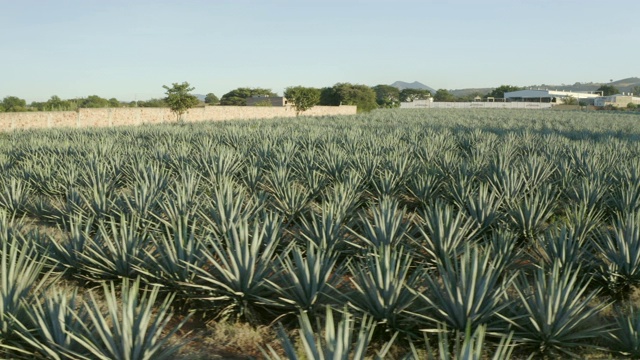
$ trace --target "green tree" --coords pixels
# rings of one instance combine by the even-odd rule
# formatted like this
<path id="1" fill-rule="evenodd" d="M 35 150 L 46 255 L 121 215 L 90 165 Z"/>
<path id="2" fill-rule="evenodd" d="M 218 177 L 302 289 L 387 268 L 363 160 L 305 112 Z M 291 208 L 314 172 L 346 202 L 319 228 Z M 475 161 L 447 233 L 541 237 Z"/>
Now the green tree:
<path id="1" fill-rule="evenodd" d="M 76 109 L 76 104 L 68 100 L 63 100 L 59 97 L 57 95 L 53 95 L 47 102 L 43 103 L 42 110 L 47 111 L 70 111 Z"/>
<path id="2" fill-rule="evenodd" d="M 208 105 L 218 105 L 220 102 L 219 98 L 214 94 L 213 93 L 209 93 L 205 96 L 204 103 Z"/>
<path id="3" fill-rule="evenodd" d="M 164 100 L 172 111 L 176 116 L 177 121 L 182 121 L 182 115 L 189 109 L 197 105 L 199 101 L 197 97 L 189 93 L 194 90 L 194 87 L 190 87 L 189 82 L 183 82 L 182 84 L 176 83 L 172 83 L 172 87 L 169 87 L 163 84 L 163 87 L 167 96 Z"/>
<path id="4" fill-rule="evenodd" d="M 92 95 L 85 98 L 81 99 L 79 103 L 79 107 L 82 108 L 105 108 L 110 107 L 110 102 L 106 99 L 96 95 Z"/>
<path id="5" fill-rule="evenodd" d="M 388 85 L 381 84 L 372 87 L 376 94 L 376 102 L 380 108 L 397 108 L 400 104 L 401 98 L 401 94 L 399 89 L 395 87 Z"/>
<path id="6" fill-rule="evenodd" d="M 262 96 L 273 97 L 278 96 L 269 89 L 255 88 L 237 88 L 223 95 L 220 101 L 220 105 L 233 106 L 246 106 L 246 99 L 255 96 Z"/>
<path id="7" fill-rule="evenodd" d="M 454 95 L 447 90 L 445 89 L 438 89 L 435 94 L 434 97 L 434 101 L 439 102 L 454 102 L 456 99 Z"/>
<path id="8" fill-rule="evenodd" d="M 109 107 L 115 108 L 123 106 L 122 105 L 116 98 L 112 98 L 108 100 L 109 104 Z"/>
<path id="9" fill-rule="evenodd" d="M 338 83 L 331 88 L 324 88 L 321 94 L 321 105 L 337 106 L 338 105 L 357 105 L 357 112 L 368 112 L 379 107 L 376 101 L 376 94 L 374 90 L 366 85 L 362 85 L 346 83 Z"/>
<path id="10" fill-rule="evenodd" d="M 618 94 L 621 92 L 614 86 L 612 85 L 602 85 L 595 91 L 600 92 L 602 92 L 602 96 L 608 96 Z"/>
<path id="11" fill-rule="evenodd" d="M 432 95 L 430 91 L 425 89 L 411 89 L 407 88 L 400 91 L 400 102 L 412 102 L 416 100 L 425 100 L 431 97 Z"/>
<path id="12" fill-rule="evenodd" d="M 569 96 L 562 99 L 562 103 L 566 105 L 579 105 L 579 102 L 577 98 L 570 96 Z"/>
<path id="13" fill-rule="evenodd" d="M 499 98 L 504 98 L 504 93 L 509 92 L 523 90 L 523 88 L 515 86 L 509 85 L 502 85 L 499 87 L 494 89 L 488 94 L 487 95 L 488 97 Z"/>
<path id="14" fill-rule="evenodd" d="M 26 101 L 17 97 L 13 96 L 8 96 L 3 99 L 1 105 L 4 109 L 5 112 L 18 112 L 27 111 Z"/>
<path id="15" fill-rule="evenodd" d="M 168 107 L 168 105 L 165 100 L 166 99 L 159 99 L 155 98 L 157 99 L 151 99 L 144 101 L 138 101 L 137 104 L 138 107 L 158 107 L 156 108 Z"/>
<path id="16" fill-rule="evenodd" d="M 287 100 L 291 102 L 296 110 L 296 115 L 297 117 L 300 113 L 312 108 L 320 102 L 321 93 L 320 89 L 308 87 L 298 86 L 293 87 L 289 87 L 285 89 L 284 96 Z"/>
<path id="17" fill-rule="evenodd" d="M 632 96 L 640 97 L 640 85 L 638 85 L 631 88 L 631 93 L 634 95 Z"/>

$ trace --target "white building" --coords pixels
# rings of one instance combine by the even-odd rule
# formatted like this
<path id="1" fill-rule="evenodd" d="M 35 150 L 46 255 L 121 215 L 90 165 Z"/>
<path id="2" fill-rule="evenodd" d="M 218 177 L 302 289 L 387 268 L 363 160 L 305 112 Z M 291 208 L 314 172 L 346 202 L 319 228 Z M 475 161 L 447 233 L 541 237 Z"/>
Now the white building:
<path id="1" fill-rule="evenodd" d="M 505 92 L 504 96 L 505 101 L 518 102 L 535 102 L 558 103 L 558 104 L 563 103 L 563 99 L 569 97 L 584 101 L 592 102 L 601 95 L 598 94 L 579 92 L 562 91 L 554 90 L 526 89 L 528 90 L 522 90 L 510 92 Z"/>
<path id="2" fill-rule="evenodd" d="M 594 105 L 599 107 L 603 107 L 609 105 L 619 107 L 626 107 L 630 103 L 640 105 L 640 97 L 636 97 L 631 94 L 626 94 L 622 93 L 624 94 L 619 94 L 607 96 L 599 97 L 594 100 Z"/>

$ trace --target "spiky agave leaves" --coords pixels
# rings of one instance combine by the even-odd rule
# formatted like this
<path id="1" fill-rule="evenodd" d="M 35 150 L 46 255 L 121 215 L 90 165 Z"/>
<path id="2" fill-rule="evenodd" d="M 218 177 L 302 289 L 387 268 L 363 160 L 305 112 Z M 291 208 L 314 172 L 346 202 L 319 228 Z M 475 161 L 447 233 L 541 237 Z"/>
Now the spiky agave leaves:
<path id="1" fill-rule="evenodd" d="M 545 264 L 552 267 L 554 263 L 558 262 L 561 267 L 570 266 L 576 267 L 579 266 L 585 267 L 592 256 L 589 253 L 586 248 L 586 241 L 579 237 L 574 229 L 563 226 L 560 228 L 547 231 L 544 236 L 538 238 L 538 247 L 537 251 Z"/>
<path id="2" fill-rule="evenodd" d="M 80 253 L 84 267 L 82 276 L 91 281 L 107 280 L 121 278 L 134 278 L 138 276 L 138 269 L 145 258 L 149 240 L 149 231 L 148 226 L 140 217 L 133 215 L 129 218 L 121 213 L 119 220 L 113 219 L 99 223 L 95 236 L 85 239 L 90 241 L 85 246 L 84 252 Z"/>
<path id="3" fill-rule="evenodd" d="M 468 195 L 464 206 L 464 210 L 468 217 L 472 219 L 479 233 L 482 233 L 493 227 L 502 219 L 503 215 L 501 210 L 502 198 L 493 191 L 490 190 L 490 186 L 485 183 L 481 183 L 477 190 Z"/>
<path id="4" fill-rule="evenodd" d="M 407 235 L 410 221 L 405 219 L 406 213 L 405 209 L 400 209 L 398 201 L 394 198 L 383 196 L 380 202 L 377 206 L 373 206 L 370 210 L 373 221 L 369 221 L 366 217 L 361 216 L 361 220 L 363 231 L 362 235 L 352 230 L 350 231 L 364 242 L 370 249 L 374 248 L 394 246 L 403 241 Z"/>
<path id="5" fill-rule="evenodd" d="M 197 210 L 193 207 L 188 209 L 178 200 L 168 199 L 159 206 L 164 216 L 156 216 L 159 226 L 159 230 L 151 235 L 149 250 L 146 251 L 145 261 L 139 264 L 138 270 L 143 278 L 149 283 L 155 283 L 162 284 L 172 292 L 185 292 L 184 283 L 193 283 L 195 279 L 194 267 L 201 267 L 206 261 L 202 255 L 203 249 L 206 245 L 204 231 L 198 231 L 198 224 L 195 214 Z"/>
<path id="6" fill-rule="evenodd" d="M 339 284 L 344 271 L 343 266 L 337 264 L 338 253 L 334 250 L 318 246 L 312 242 L 308 242 L 304 249 L 296 245 L 284 254 L 277 258 L 282 272 L 275 280 L 266 279 L 274 288 L 278 295 L 279 301 L 288 307 L 314 314 L 320 307 L 336 301 L 331 298 Z"/>
<path id="7" fill-rule="evenodd" d="M 500 260 L 495 258 L 497 255 L 490 251 L 482 251 L 476 246 L 471 247 L 467 244 L 459 258 L 445 259 L 444 263 L 438 263 L 436 271 L 425 275 L 425 291 L 413 290 L 426 306 L 426 315 L 418 313 L 430 323 L 442 323 L 455 330 L 464 331 L 470 326 L 473 332 L 479 325 L 486 324 L 493 328 L 500 321 L 500 314 L 510 303 L 507 297 L 508 288 L 516 276 L 516 273 L 506 276 L 503 272 L 503 267 L 494 264 L 500 264 Z"/>
<path id="8" fill-rule="evenodd" d="M 106 305 L 106 314 L 101 310 L 102 302 L 96 299 L 95 293 L 90 292 L 90 301 L 85 304 L 89 320 L 83 324 L 84 332 L 71 334 L 72 338 L 88 353 L 90 358 L 109 360 L 115 359 L 132 360 L 171 359 L 181 344 L 169 344 L 169 340 L 188 320 L 190 316 L 186 316 L 178 325 L 169 328 L 169 322 L 173 316 L 170 310 L 173 296 L 167 296 L 160 304 L 156 303 L 159 291 L 159 287 L 140 289 L 140 279 L 134 281 L 124 278 L 118 296 L 116 286 L 113 282 L 109 284 L 103 284 L 104 298 Z"/>
<path id="9" fill-rule="evenodd" d="M 63 219 L 63 225 L 62 229 L 66 229 L 65 234 L 65 238 L 58 241 L 51 241 L 49 246 L 48 257 L 53 268 L 60 272 L 64 272 L 70 275 L 80 275 L 84 271 L 86 257 L 83 257 L 86 245 L 91 242 L 94 231 L 94 218 L 86 218 L 79 214 L 70 214 L 67 219 Z"/>
<path id="10" fill-rule="evenodd" d="M 255 219 L 251 221 L 245 218 L 230 226 L 224 238 L 212 238 L 204 249 L 203 253 L 206 263 L 194 268 L 196 275 L 195 284 L 184 284 L 196 291 L 191 296 L 210 302 L 215 313 L 222 317 L 228 317 L 235 315 L 254 323 L 259 317 L 258 308 L 265 309 L 278 304 L 272 299 L 273 291 L 266 280 L 275 275 L 278 270 L 274 265 L 275 254 L 280 237 L 279 234 L 280 218 L 273 214 L 264 214 L 262 219 Z"/>
<path id="11" fill-rule="evenodd" d="M 615 318 L 615 328 L 607 334 L 608 342 L 607 346 L 609 349 L 626 357 L 636 359 L 640 359 L 640 312 L 634 306 L 630 306 L 629 313 L 618 313 Z"/>
<path id="12" fill-rule="evenodd" d="M 17 334 L 18 327 L 17 323 L 28 323 L 27 309 L 25 305 L 27 300 L 31 300 L 33 295 L 43 284 L 46 280 L 44 273 L 44 264 L 40 261 L 36 261 L 36 252 L 35 247 L 25 243 L 29 239 L 22 239 L 20 234 L 13 231 L 13 224 L 9 221 L 7 211 L 0 211 L 0 353 L 14 351 L 25 351 L 19 349 Z"/>
<path id="13" fill-rule="evenodd" d="M 412 259 L 410 254 L 406 254 L 403 248 L 396 248 L 388 245 L 379 247 L 368 252 L 365 259 L 357 263 L 350 263 L 348 267 L 352 276 L 351 281 L 354 289 L 345 294 L 350 306 L 363 313 L 369 314 L 372 318 L 386 327 L 398 331 L 408 331 L 415 326 L 415 321 L 410 320 L 411 316 L 406 313 L 407 309 L 412 306 L 417 295 L 411 291 L 416 284 L 419 274 L 412 266 Z"/>
<path id="14" fill-rule="evenodd" d="M 417 252 L 428 265 L 442 264 L 449 259 L 460 253 L 466 244 L 475 240 L 477 229 L 472 221 L 464 216 L 461 212 L 455 210 L 452 206 L 444 204 L 440 202 L 437 202 L 421 213 L 421 219 L 416 220 L 419 234 L 414 238 L 417 246 Z"/>
<path id="15" fill-rule="evenodd" d="M 64 359 L 85 358 L 89 355 L 74 337 L 80 337 L 87 336 L 94 328 L 88 323 L 89 319 L 88 312 L 84 309 L 80 308 L 76 302 L 78 297 L 76 288 L 70 296 L 59 289 L 54 289 L 49 293 L 43 293 L 43 301 L 37 300 L 25 303 L 27 323 L 17 322 L 18 328 L 17 334 L 26 345 L 36 353 L 45 358 L 59 360 Z"/>
<path id="16" fill-rule="evenodd" d="M 550 187 L 543 187 L 533 192 L 524 195 L 520 201 L 509 203 L 508 215 L 513 231 L 521 235 L 521 240 L 531 242 L 548 226 L 548 222 L 552 215 L 556 205 L 555 203 L 557 196 L 554 190 Z"/>
<path id="17" fill-rule="evenodd" d="M 345 247 L 344 236 L 347 231 L 344 214 L 337 204 L 329 203 L 323 203 L 320 214 L 310 211 L 309 217 L 301 217 L 299 223 L 300 237 L 307 242 L 311 242 L 317 247 L 328 250 L 331 249 L 338 250 Z"/>
<path id="18" fill-rule="evenodd" d="M 426 332 L 424 333 L 426 349 L 424 353 L 420 353 L 413 342 L 409 342 L 411 353 L 402 358 L 408 360 L 418 360 L 422 359 L 433 360 L 455 360 L 459 359 L 474 360 L 488 359 L 489 347 L 485 339 L 487 333 L 487 329 L 486 325 L 479 325 L 473 333 L 469 325 L 464 332 L 456 331 L 452 334 L 445 325 L 439 325 L 436 331 L 438 345 L 436 350 L 431 346 L 429 337 Z M 493 354 L 490 359 L 495 360 L 505 360 L 511 358 L 515 345 L 512 341 L 513 333 L 501 337 L 499 343 L 491 349 Z"/>
<path id="19" fill-rule="evenodd" d="M 601 253 L 598 275 L 599 279 L 606 284 L 608 290 L 614 294 L 624 294 L 629 292 L 632 286 L 636 286 L 640 284 L 640 211 L 636 213 L 629 215 L 622 219 L 618 219 L 613 225 L 613 229 L 601 231 L 595 242 L 596 247 Z"/>
<path id="20" fill-rule="evenodd" d="M 0 180 L 3 184 L 3 186 L 0 190 L 0 208 L 3 208 L 13 216 L 19 215 L 25 212 L 29 204 L 31 188 L 30 184 L 27 181 L 17 177 L 10 177 L 10 179 L 0 178 Z"/>
<path id="21" fill-rule="evenodd" d="M 298 318 L 300 326 L 300 337 L 305 357 L 300 357 L 293 343 L 280 324 L 278 331 L 287 359 L 294 360 L 302 359 L 317 360 L 331 359 L 336 360 L 364 360 L 375 328 L 375 323 L 372 318 L 364 315 L 359 329 L 356 328 L 354 316 L 344 309 L 342 313 L 342 317 L 336 325 L 332 308 L 327 307 L 324 328 L 324 339 L 317 336 L 309 316 L 306 312 L 300 312 Z M 269 354 L 263 352 L 266 358 L 274 360 L 282 359 L 271 346 L 268 346 Z M 378 358 L 383 358 L 388 350 L 388 346 L 383 346 L 382 352 L 378 354 Z M 354 337 L 354 330 L 359 331 Z"/>
<path id="22" fill-rule="evenodd" d="M 562 265 L 557 260 L 549 271 L 543 267 L 536 272 L 532 283 L 526 276 L 520 276 L 516 282 L 514 288 L 518 295 L 518 299 L 509 315 L 503 318 L 513 325 L 514 333 L 514 340 L 526 349 L 543 356 L 576 356 L 572 349 L 593 346 L 593 340 L 608 330 L 608 325 L 598 321 L 595 316 L 608 304 L 604 302 L 594 303 L 598 290 L 588 292 L 589 279 L 583 281 L 579 280 L 580 266 Z"/>

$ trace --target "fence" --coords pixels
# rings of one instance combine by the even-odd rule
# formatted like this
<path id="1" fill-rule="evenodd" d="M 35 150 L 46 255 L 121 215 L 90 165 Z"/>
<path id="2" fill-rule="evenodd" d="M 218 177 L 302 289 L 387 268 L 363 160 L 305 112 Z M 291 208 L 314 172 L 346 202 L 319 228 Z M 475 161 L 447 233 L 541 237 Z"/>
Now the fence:
<path id="1" fill-rule="evenodd" d="M 40 128 L 54 128 L 69 127 L 73 128 L 94 127 L 104 127 L 167 123 L 176 121 L 176 116 L 167 108 L 112 108 L 86 109 L 75 111 L 45 112 L 22 112 L 0 113 L 0 131 L 5 131 Z M 183 115 L 183 121 L 188 122 L 235 120 L 244 119 L 263 119 L 285 117 L 296 117 L 296 110 L 290 106 L 284 107 L 219 106 L 206 106 L 199 108 L 193 108 Z M 316 106 L 302 113 L 301 116 L 317 116 L 350 115 L 356 114 L 356 106 L 341 105 L 343 106 Z"/>
<path id="2" fill-rule="evenodd" d="M 441 102 L 419 101 L 412 102 L 401 103 L 400 108 L 433 108 L 437 109 L 448 108 L 460 109 L 479 108 L 504 109 L 548 109 L 553 106 L 549 103 L 518 102 Z"/>

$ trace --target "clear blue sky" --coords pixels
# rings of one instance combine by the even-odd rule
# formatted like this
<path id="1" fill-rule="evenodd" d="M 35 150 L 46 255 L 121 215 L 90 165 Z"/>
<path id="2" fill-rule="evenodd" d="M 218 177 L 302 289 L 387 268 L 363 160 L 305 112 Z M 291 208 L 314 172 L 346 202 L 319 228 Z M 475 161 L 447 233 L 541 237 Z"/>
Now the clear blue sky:
<path id="1" fill-rule="evenodd" d="M 188 81 L 200 95 L 212 92 L 219 96 L 238 87 L 265 87 L 281 93 L 285 87 L 296 85 L 322 87 L 344 82 L 370 85 L 389 84 L 397 80 L 421 82 L 434 88 L 452 89 L 512 85 L 556 84 L 593 81 L 602 82 L 640 75 L 640 1 L 560 0 L 323 0 L 208 0 L 0 0 L 0 98 L 12 94 L 31 101 L 44 101 L 52 95 L 68 98 L 96 95 L 123 100 L 144 99 L 163 96 L 162 85 Z"/>

